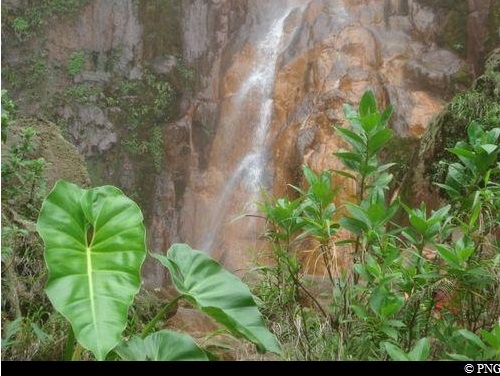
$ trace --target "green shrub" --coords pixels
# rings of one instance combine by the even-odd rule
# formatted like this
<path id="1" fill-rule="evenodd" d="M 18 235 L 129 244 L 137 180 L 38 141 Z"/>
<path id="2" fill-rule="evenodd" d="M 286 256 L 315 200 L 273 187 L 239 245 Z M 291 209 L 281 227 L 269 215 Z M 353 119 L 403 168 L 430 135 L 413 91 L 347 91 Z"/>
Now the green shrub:
<path id="1" fill-rule="evenodd" d="M 448 151 L 458 156 L 459 162 L 450 164 L 445 182 L 439 185 L 450 194 L 450 204 L 430 212 L 424 203 L 418 208 L 408 207 L 397 197 L 388 202 L 384 195 L 393 176 L 386 171 L 394 164 L 380 164 L 377 155 L 392 136 L 387 126 L 391 108 L 379 113 L 373 94 L 367 91 L 361 100 L 358 111 L 349 106 L 344 107 L 350 128 L 335 128 L 350 146 L 350 150 L 340 150 L 334 154 L 348 169 L 335 172 L 356 182 L 355 201 L 341 205 L 343 215 L 337 223 L 334 219 L 335 209 L 331 203 L 336 191 L 331 185 L 328 171 L 317 175 L 305 167 L 304 172 L 309 188 L 305 190 L 298 189 L 299 197 L 295 200 L 268 198 L 262 207 L 268 223 L 267 233 L 276 266 L 259 268 L 263 281 L 255 288 L 263 302 L 263 309 L 278 334 L 289 350 L 291 358 L 342 360 L 356 359 L 360 360 L 493 359 L 498 356 L 500 299 L 499 250 L 495 235 L 499 225 L 498 209 L 500 202 L 498 155 L 500 128 L 486 130 L 474 121 L 468 128 L 468 140 L 461 141 Z M 293 245 L 310 236 L 319 241 L 319 248 L 331 285 L 332 294 L 326 290 L 312 295 L 305 281 L 304 269 Z M 352 265 L 345 271 L 336 267 L 337 246 L 353 243 Z M 408 215 L 408 226 L 402 227 L 390 221 L 401 207 Z M 338 238 L 339 230 L 346 230 L 353 235 L 347 239 Z M 330 302 L 326 315 L 324 301 L 329 294 Z"/>

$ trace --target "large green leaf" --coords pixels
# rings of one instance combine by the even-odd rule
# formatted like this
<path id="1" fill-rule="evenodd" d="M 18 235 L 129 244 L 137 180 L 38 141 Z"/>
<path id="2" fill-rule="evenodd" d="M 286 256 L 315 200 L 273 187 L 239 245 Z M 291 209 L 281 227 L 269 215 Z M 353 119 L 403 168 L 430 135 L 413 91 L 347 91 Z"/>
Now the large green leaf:
<path id="1" fill-rule="evenodd" d="M 139 336 L 134 336 L 127 341 L 118 346 L 115 351 L 123 360 L 140 361 L 150 360 L 155 361 L 198 361 L 209 360 L 206 354 L 195 342 L 189 335 L 166 330 L 161 330 L 150 335 L 143 339 Z"/>
<path id="2" fill-rule="evenodd" d="M 430 343 L 429 338 L 421 338 L 415 345 L 408 355 L 410 360 L 415 361 L 425 361 L 429 357 L 430 349 Z"/>
<path id="3" fill-rule="evenodd" d="M 281 353 L 280 346 L 276 338 L 266 327 L 249 288 L 235 276 L 221 267 L 222 266 L 201 251 L 194 250 L 184 244 L 174 244 L 168 251 L 166 256 L 158 254 L 152 255 L 170 270 L 173 283 L 178 291 L 199 309 L 207 314 L 223 325 L 235 335 L 242 336 L 256 345 L 260 351 L 270 351 L 276 353 Z"/>
<path id="4" fill-rule="evenodd" d="M 84 347 L 92 351 L 98 360 L 102 360 L 110 350 L 119 343 L 121 333 L 126 326 L 128 309 L 140 287 L 140 269 L 146 255 L 143 217 L 140 208 L 115 187 L 107 186 L 86 190 L 67 182 L 59 181 L 43 203 L 36 228 L 45 242 L 45 258 L 49 273 L 49 277 L 46 286 L 46 292 L 54 307 L 70 321 L 77 339 Z"/>

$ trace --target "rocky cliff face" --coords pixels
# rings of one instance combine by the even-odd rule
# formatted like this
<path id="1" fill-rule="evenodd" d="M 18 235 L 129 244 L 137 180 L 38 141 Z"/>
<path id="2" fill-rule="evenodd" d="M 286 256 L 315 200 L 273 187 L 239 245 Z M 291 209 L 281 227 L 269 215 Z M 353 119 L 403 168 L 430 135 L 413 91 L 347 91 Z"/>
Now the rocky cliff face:
<path id="1" fill-rule="evenodd" d="M 211 252 L 233 270 L 243 267 L 249 258 L 247 247 L 257 245 L 264 221 L 253 217 L 235 218 L 245 213 L 255 214 L 260 185 L 279 195 L 287 193 L 287 183 L 301 184 L 299 166 L 305 163 L 318 170 L 340 166 L 330 154 L 342 146 L 330 126 L 343 121 L 341 106 L 344 102 L 356 103 L 365 89 L 373 89 L 383 107 L 392 102 L 396 110 L 391 125 L 399 136 L 420 136 L 431 118 L 444 107 L 445 101 L 480 70 L 484 53 L 495 43 L 492 31 L 499 25 L 498 0 L 462 1 L 456 15 L 446 1 L 402 0 L 281 0 L 265 2 L 238 0 L 204 0 L 166 1 L 104 0 L 75 1 L 75 10 L 50 8 L 50 1 L 21 4 L 13 0 L 5 2 L 3 42 L 10 46 L 1 58 L 4 84 L 21 104 L 22 110 L 44 116 L 59 124 L 88 161 L 95 184 L 114 183 L 140 202 L 147 215 L 151 250 L 165 251 L 172 242 L 183 241 Z M 146 271 L 150 281 L 161 282 L 161 272 L 151 267 Z M 351 190 L 346 181 L 338 180 L 347 196 Z M 37 11 L 43 16 L 39 25 L 32 20 Z M 455 28 L 459 20 L 466 20 L 467 28 Z M 25 29 L 19 19 L 31 26 Z"/>
<path id="2" fill-rule="evenodd" d="M 343 145 L 332 131 L 331 125 L 343 122 L 341 105 L 346 102 L 355 103 L 367 88 L 374 90 L 382 106 L 392 103 L 396 109 L 391 126 L 399 136 L 420 136 L 431 119 L 474 72 L 474 62 L 470 62 L 467 54 L 448 48 L 440 39 L 441 21 L 446 15 L 446 9 L 430 7 L 417 1 L 283 1 L 273 5 L 253 7 L 248 2 L 234 3 L 218 2 L 218 9 L 209 7 L 202 1 L 190 2 L 187 25 L 199 25 L 197 29 L 186 29 L 185 44 L 186 51 L 196 51 L 191 60 L 194 64 L 209 67 L 208 71 L 200 71 L 199 91 L 191 99 L 190 128 L 194 135 L 210 129 L 212 141 L 193 145 L 196 165 L 191 169 L 181 215 L 181 233 L 197 247 L 209 246 L 210 250 L 234 269 L 242 266 L 242 260 L 249 260 L 245 247 L 259 245 L 258 234 L 263 225 L 262 220 L 247 217 L 233 220 L 246 213 L 255 214 L 255 208 L 250 203 L 258 198 L 244 177 L 237 178 L 236 174 L 251 175 L 252 171 L 241 166 L 253 150 L 244 143 L 251 143 L 252 131 L 260 123 L 256 113 L 262 113 L 262 108 L 252 103 L 259 94 L 253 92 L 243 101 L 233 99 L 250 84 L 262 43 L 269 43 L 266 34 L 275 24 L 268 19 L 279 20 L 284 17 L 279 55 L 275 60 L 268 58 L 268 64 L 274 66 L 274 81 L 269 83 L 260 77 L 261 84 L 270 86 L 272 107 L 266 139 L 269 154 L 265 157 L 262 184 L 271 187 L 273 192 L 280 195 L 288 193 L 287 183 L 301 185 L 299 167 L 305 163 L 317 170 L 342 167 L 330 154 Z M 341 200 L 351 193 L 352 189 L 347 181 L 338 178 L 337 184 L 345 188 Z M 207 20 L 214 19 L 213 10 L 218 15 L 217 30 Z M 475 8 L 470 17 L 487 17 Z"/>

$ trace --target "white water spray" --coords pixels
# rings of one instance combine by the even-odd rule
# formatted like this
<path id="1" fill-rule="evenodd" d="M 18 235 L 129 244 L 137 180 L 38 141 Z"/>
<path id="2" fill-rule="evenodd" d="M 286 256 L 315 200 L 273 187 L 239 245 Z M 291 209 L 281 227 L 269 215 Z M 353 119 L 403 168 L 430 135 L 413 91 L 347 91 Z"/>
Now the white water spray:
<path id="1" fill-rule="evenodd" d="M 287 18 L 296 10 L 303 10 L 305 1 L 294 1 L 303 5 L 297 7 L 287 1 L 287 6 L 283 9 L 280 17 L 272 22 L 269 30 L 262 40 L 258 42 L 252 68 L 249 74 L 243 81 L 235 96 L 231 99 L 234 104 L 234 108 L 245 108 L 248 104 L 248 100 L 258 104 L 252 137 L 249 141 L 250 147 L 248 152 L 242 158 L 231 173 L 220 194 L 215 205 L 211 224 L 202 241 L 202 245 L 204 252 L 211 253 L 222 229 L 224 222 L 227 218 L 231 200 L 237 188 L 245 189 L 248 204 L 246 210 L 257 210 L 254 203 L 258 198 L 259 190 L 264 184 L 268 159 L 267 151 L 268 147 L 268 134 L 272 119 L 274 103 L 272 96 L 274 89 L 276 70 L 279 57 L 289 44 L 295 31 L 285 32 L 285 25 Z M 232 122 L 244 121 L 236 114 L 230 117 Z"/>

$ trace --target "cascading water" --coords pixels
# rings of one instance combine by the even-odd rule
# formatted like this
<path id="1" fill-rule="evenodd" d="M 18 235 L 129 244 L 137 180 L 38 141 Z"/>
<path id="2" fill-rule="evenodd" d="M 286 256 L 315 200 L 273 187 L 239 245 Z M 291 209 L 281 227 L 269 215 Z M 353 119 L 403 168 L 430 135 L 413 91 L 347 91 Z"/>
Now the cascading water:
<path id="1" fill-rule="evenodd" d="M 222 188 L 211 210 L 212 213 L 207 230 L 201 241 L 201 248 L 210 254 L 218 244 L 226 223 L 239 214 L 255 212 L 260 188 L 267 186 L 268 175 L 265 170 L 269 168 L 268 149 L 270 144 L 269 135 L 269 130 L 272 119 L 274 102 L 273 97 L 276 68 L 281 54 L 289 44 L 296 30 L 286 30 L 286 21 L 293 12 L 302 12 L 305 6 L 306 1 L 284 1 L 284 6 L 279 10 L 280 14 L 274 18 L 267 32 L 261 40 L 257 42 L 251 69 L 230 101 L 230 107 L 237 110 L 219 121 L 230 126 L 251 120 L 252 131 L 248 140 L 239 140 L 231 147 L 238 148 L 247 146 L 248 150 L 235 165 Z M 246 230 L 256 239 L 258 235 L 256 219 L 247 218 L 245 222 Z M 246 205 L 238 212 L 230 212 L 236 191 L 239 201 L 245 200 Z"/>

